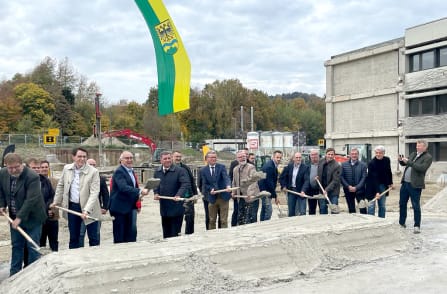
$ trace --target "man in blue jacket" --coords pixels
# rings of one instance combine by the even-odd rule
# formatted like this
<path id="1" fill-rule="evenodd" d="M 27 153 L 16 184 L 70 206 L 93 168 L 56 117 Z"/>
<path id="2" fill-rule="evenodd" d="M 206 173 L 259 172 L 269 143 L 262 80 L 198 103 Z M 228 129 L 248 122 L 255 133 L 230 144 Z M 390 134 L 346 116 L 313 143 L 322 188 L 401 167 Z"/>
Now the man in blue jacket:
<path id="1" fill-rule="evenodd" d="M 179 166 L 173 165 L 172 153 L 168 151 L 163 151 L 160 159 L 162 166 L 155 171 L 154 178 L 159 178 L 160 180 L 159 186 L 154 191 L 154 200 L 160 200 L 160 211 L 163 234 L 163 238 L 177 237 L 180 234 L 183 221 L 184 209 L 183 202 L 180 198 L 190 197 L 193 195 L 188 195 L 191 188 L 190 184 L 190 180 L 185 169 Z M 172 197 L 172 199 L 162 199 L 158 196 L 165 196 Z"/>
<path id="2" fill-rule="evenodd" d="M 359 202 L 365 198 L 365 187 L 367 175 L 367 165 L 363 162 L 359 161 L 359 150 L 356 148 L 352 148 L 350 152 L 350 160 L 342 163 L 342 171 L 340 179 L 343 187 L 348 208 L 349 213 L 356 213 L 355 200 Z M 367 212 L 366 208 L 360 208 L 359 212 L 362 214 L 366 214 Z"/>
<path id="3" fill-rule="evenodd" d="M 266 174 L 266 178 L 259 181 L 259 187 L 260 191 L 267 191 L 272 195 L 269 197 L 263 197 L 261 201 L 262 201 L 262 206 L 261 210 L 260 221 L 270 220 L 272 215 L 272 203 L 271 205 L 272 198 L 275 199 L 275 203 L 279 205 L 279 199 L 277 198 L 276 189 L 278 178 L 278 165 L 281 161 L 282 157 L 282 151 L 276 150 L 273 154 L 271 160 L 266 162 L 263 166 L 261 170 Z"/>
<path id="4" fill-rule="evenodd" d="M 302 164 L 302 154 L 299 152 L 295 152 L 292 162 L 287 165 L 283 170 L 281 174 L 279 179 L 282 191 L 286 189 L 305 194 L 305 193 L 309 188 L 309 166 Z M 290 193 L 287 193 L 288 217 L 302 215 L 306 215 L 307 203 L 307 199 L 298 195 Z"/>
<path id="5" fill-rule="evenodd" d="M 231 184 L 230 179 L 224 165 L 217 163 L 217 156 L 216 151 L 212 150 L 205 155 L 207 166 L 202 167 L 199 173 L 200 181 L 199 187 L 202 193 L 208 202 L 209 222 L 208 228 L 211 230 L 216 229 L 216 223 L 218 211 L 220 211 L 220 220 L 221 228 L 228 228 L 228 223 L 229 201 L 231 198 L 230 190 Z M 215 193 L 217 190 L 227 190 L 224 192 Z"/>
<path id="6" fill-rule="evenodd" d="M 113 225 L 113 233 L 114 243 L 135 242 L 137 233 L 133 225 L 134 210 L 136 209 L 136 203 L 139 199 L 140 195 L 148 195 L 148 189 L 143 189 L 140 191 L 137 180 L 132 168 L 133 166 L 133 154 L 125 150 L 120 156 L 120 161 L 121 165 L 117 168 L 112 177 L 112 183 L 109 210 L 111 215 L 114 216 Z"/>

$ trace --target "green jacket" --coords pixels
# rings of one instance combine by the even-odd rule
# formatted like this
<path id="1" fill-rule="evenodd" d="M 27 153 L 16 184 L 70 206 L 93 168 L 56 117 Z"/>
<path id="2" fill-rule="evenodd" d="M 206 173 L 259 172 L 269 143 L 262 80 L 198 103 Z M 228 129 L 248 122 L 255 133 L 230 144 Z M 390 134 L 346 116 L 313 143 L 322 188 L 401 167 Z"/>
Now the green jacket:
<path id="1" fill-rule="evenodd" d="M 404 179 L 405 173 L 408 167 L 411 167 L 411 184 L 414 188 L 418 188 L 425 189 L 425 176 L 428 169 L 432 163 L 432 156 L 428 152 L 424 152 L 415 160 L 417 154 L 418 153 L 414 152 L 409 156 L 409 160 L 405 164 L 403 161 L 399 161 L 400 165 L 406 166 L 401 182 L 403 183 Z"/>

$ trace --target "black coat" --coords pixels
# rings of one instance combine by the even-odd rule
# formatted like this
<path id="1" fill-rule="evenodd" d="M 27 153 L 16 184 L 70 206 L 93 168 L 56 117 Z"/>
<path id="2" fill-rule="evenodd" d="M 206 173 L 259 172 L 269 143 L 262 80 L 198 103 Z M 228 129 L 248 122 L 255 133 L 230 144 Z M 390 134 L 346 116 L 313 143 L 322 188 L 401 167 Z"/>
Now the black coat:
<path id="1" fill-rule="evenodd" d="M 380 193 L 379 185 L 383 185 L 387 188 L 388 186 L 393 184 L 391 166 L 389 157 L 384 156 L 382 160 L 379 160 L 375 157 L 369 162 L 368 167 L 368 173 L 366 183 L 366 193 L 365 195 L 367 199 L 373 199 L 377 193 Z"/>
<path id="2" fill-rule="evenodd" d="M 182 197 L 186 196 L 190 188 L 190 181 L 188 177 L 187 173 L 185 169 L 179 166 L 171 165 L 165 174 L 163 171 L 163 167 L 162 166 L 156 170 L 154 174 L 154 178 L 159 178 L 160 180 L 159 186 L 155 189 L 154 188 L 154 193 L 163 196 L 168 196 L 173 197 L 178 196 Z M 160 199 L 160 215 L 163 217 L 170 217 L 179 216 L 184 214 L 184 210 L 183 201 L 175 201 L 167 199 Z"/>

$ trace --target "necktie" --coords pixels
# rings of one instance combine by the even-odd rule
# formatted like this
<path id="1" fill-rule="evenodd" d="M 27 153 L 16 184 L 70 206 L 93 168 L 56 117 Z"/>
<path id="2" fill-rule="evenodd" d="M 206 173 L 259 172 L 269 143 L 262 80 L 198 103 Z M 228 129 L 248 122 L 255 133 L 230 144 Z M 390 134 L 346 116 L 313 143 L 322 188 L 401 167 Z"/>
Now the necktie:
<path id="1" fill-rule="evenodd" d="M 11 191 L 10 200 L 10 211 L 13 217 L 15 218 L 17 211 L 16 207 L 15 192 L 16 187 L 17 179 L 16 177 L 11 176 L 11 180 L 10 193 Z"/>
<path id="2" fill-rule="evenodd" d="M 211 176 L 214 176 L 215 172 L 215 168 L 213 165 L 211 168 Z"/>

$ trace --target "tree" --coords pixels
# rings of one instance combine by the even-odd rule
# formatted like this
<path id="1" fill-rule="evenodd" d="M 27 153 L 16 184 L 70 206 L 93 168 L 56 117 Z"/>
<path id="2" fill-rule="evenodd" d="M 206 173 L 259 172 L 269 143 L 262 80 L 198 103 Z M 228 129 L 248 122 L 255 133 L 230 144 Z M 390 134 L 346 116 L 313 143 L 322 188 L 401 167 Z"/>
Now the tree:
<path id="1" fill-rule="evenodd" d="M 55 108 L 54 101 L 48 92 L 39 86 L 33 83 L 21 83 L 14 88 L 14 92 L 15 96 L 19 101 L 23 111 L 23 115 L 29 115 L 34 124 L 34 128 L 42 128 L 42 123 L 45 119 L 45 115 L 53 115 Z"/>

